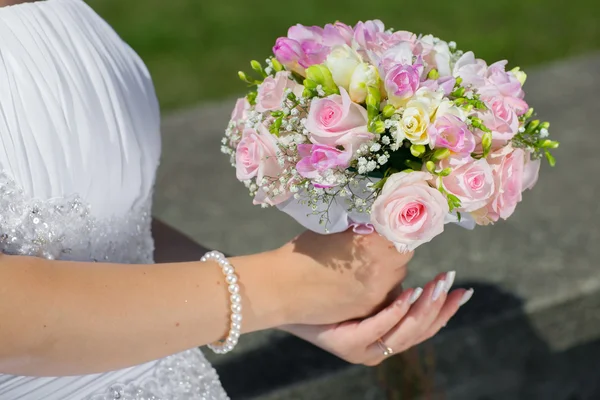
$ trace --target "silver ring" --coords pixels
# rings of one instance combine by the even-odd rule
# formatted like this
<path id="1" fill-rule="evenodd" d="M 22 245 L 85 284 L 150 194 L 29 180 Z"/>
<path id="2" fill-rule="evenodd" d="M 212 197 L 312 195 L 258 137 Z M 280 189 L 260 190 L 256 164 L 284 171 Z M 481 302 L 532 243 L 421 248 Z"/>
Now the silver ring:
<path id="1" fill-rule="evenodd" d="M 383 339 L 378 339 L 377 342 L 378 345 L 382 351 L 385 357 L 386 356 L 387 357 L 393 355 L 394 353 L 393 349 L 385 345 L 385 343 L 381 340 Z"/>

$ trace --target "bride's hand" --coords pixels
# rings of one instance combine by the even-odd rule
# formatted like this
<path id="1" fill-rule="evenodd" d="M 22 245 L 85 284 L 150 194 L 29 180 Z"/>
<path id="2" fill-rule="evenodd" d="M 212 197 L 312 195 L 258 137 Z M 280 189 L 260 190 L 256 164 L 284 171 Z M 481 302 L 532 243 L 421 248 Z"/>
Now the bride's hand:
<path id="1" fill-rule="evenodd" d="M 386 308 L 375 315 L 365 319 L 327 325 L 292 325 L 279 328 L 301 338 L 351 363 L 372 366 L 379 365 L 388 355 L 383 354 L 387 347 L 395 354 L 402 352 L 434 336 L 472 295 L 472 290 L 458 289 L 448 293 L 454 275 L 441 274 L 433 281 L 426 285 L 421 295 L 419 289 L 408 289 Z M 434 301 L 434 293 L 440 296 Z"/>
<path id="2" fill-rule="evenodd" d="M 281 296 L 291 300 L 288 312 L 290 323 L 297 324 L 328 324 L 356 318 L 361 318 L 379 311 L 389 300 L 394 291 L 406 275 L 406 266 L 413 253 L 400 254 L 391 243 L 377 234 L 357 235 L 350 230 L 343 233 L 322 236 L 311 232 L 306 232 L 276 251 L 277 255 L 276 259 L 285 262 L 284 268 L 287 282 L 282 286 L 285 291 Z"/>

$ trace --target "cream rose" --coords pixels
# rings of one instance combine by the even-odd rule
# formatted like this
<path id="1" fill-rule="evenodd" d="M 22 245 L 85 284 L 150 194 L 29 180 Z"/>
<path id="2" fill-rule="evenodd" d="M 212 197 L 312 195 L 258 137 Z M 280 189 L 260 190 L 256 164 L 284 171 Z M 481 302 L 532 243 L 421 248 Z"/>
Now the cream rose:
<path id="1" fill-rule="evenodd" d="M 413 144 L 424 145 L 429 143 L 429 137 L 427 132 L 430 122 L 430 111 L 428 102 L 417 100 L 413 100 L 408 103 L 406 108 L 403 113 L 401 118 L 398 122 L 399 139 L 403 137 L 409 140 Z"/>

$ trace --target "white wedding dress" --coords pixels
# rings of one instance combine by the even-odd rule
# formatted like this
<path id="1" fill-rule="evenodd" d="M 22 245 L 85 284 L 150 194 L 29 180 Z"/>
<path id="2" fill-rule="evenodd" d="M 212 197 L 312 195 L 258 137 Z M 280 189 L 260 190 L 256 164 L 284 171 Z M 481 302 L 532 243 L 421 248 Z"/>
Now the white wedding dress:
<path id="1" fill-rule="evenodd" d="M 153 259 L 153 242 L 150 229 L 152 189 L 160 155 L 160 116 L 152 82 L 142 61 L 91 8 L 81 0 L 48 0 L 0 8 L 0 250 L 5 253 L 60 259 L 122 263 L 151 263 Z M 170 357 L 127 369 L 94 375 L 48 378 L 0 375 L 0 400 L 40 400 L 227 399 L 216 373 L 197 348 Z"/>

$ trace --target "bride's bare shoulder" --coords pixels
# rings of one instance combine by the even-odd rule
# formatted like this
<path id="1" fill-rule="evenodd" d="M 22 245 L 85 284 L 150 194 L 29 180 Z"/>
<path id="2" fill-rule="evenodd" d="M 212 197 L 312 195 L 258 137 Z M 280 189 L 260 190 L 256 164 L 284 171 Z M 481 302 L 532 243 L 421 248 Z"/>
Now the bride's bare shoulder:
<path id="1" fill-rule="evenodd" d="M 14 5 L 22 3 L 32 2 L 41 1 L 45 1 L 43 0 L 0 0 L 0 7 Z"/>

